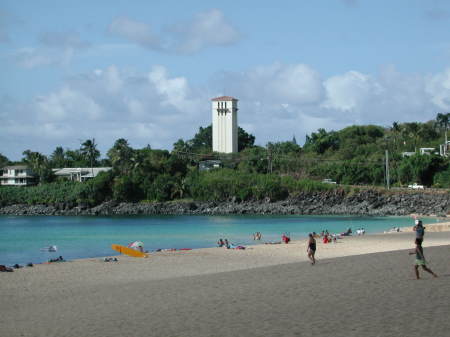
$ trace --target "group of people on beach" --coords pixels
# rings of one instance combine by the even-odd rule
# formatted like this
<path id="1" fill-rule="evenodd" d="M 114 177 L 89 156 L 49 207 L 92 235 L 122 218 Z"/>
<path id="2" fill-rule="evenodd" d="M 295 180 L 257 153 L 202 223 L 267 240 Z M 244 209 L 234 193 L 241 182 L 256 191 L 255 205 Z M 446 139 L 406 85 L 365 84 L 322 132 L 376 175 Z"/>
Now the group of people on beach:
<path id="1" fill-rule="evenodd" d="M 217 243 L 218 245 L 218 247 L 223 247 L 230 248 L 230 245 L 228 239 L 224 239 L 224 240 L 221 238 L 220 238 Z"/>
<path id="2" fill-rule="evenodd" d="M 415 254 L 416 256 L 414 268 L 415 274 L 417 279 L 420 279 L 419 268 L 421 266 L 423 270 L 431 274 L 435 277 L 438 276 L 428 267 L 424 256 L 422 244 L 424 239 L 425 229 L 421 220 L 416 219 L 413 229 L 416 235 L 415 240 L 415 250 L 408 253 L 411 255 Z M 315 252 L 316 254 L 317 245 L 316 238 L 322 238 L 323 243 L 336 242 L 337 235 L 331 235 L 327 230 L 323 230 L 320 235 L 315 232 L 309 233 L 307 245 L 307 255 L 312 265 L 316 265 Z M 228 239 L 224 239 L 220 238 L 217 243 L 219 247 L 234 248 L 232 244 L 229 243 Z M 253 233 L 253 240 L 261 240 L 262 236 L 261 232 Z M 287 243 L 290 241 L 290 235 L 282 234 L 282 242 Z M 351 228 L 348 228 L 345 232 L 340 234 L 340 237 L 344 236 L 348 236 L 352 234 Z M 365 233 L 364 227 L 357 230 L 357 235 L 364 235 Z"/>
<path id="3" fill-rule="evenodd" d="M 416 234 L 415 243 L 416 246 L 414 251 L 409 252 L 409 255 L 416 255 L 415 263 L 414 268 L 416 279 L 420 279 L 419 270 L 419 265 L 424 270 L 436 277 L 438 276 L 426 265 L 426 261 L 424 256 L 422 244 L 424 239 L 425 229 L 421 220 L 417 219 L 415 221 L 415 225 L 413 228 Z"/>
<path id="4" fill-rule="evenodd" d="M 240 245 L 234 245 L 234 244 L 229 242 L 228 239 L 224 239 L 220 238 L 217 243 L 218 247 L 224 247 L 228 249 L 234 249 L 243 250 L 247 247 Z"/>
<path id="5" fill-rule="evenodd" d="M 262 239 L 262 235 L 261 232 L 255 232 L 257 233 L 253 233 L 253 240 L 257 241 L 256 240 L 260 241 Z"/>

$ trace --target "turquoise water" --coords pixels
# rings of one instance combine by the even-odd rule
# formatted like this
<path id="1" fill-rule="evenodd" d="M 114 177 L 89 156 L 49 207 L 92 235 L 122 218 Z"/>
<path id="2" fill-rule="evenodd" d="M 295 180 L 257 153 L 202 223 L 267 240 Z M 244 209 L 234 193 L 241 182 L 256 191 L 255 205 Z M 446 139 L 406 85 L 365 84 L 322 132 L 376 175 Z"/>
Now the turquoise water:
<path id="1" fill-rule="evenodd" d="M 231 243 L 246 245 L 254 243 L 251 235 L 258 230 L 263 236 L 262 241 L 279 241 L 282 233 L 288 232 L 294 240 L 306 237 L 309 232 L 319 232 L 327 228 L 331 233 L 340 233 L 350 227 L 354 230 L 363 226 L 367 233 L 381 232 L 395 226 L 413 226 L 412 218 L 405 217 L 363 217 L 341 216 L 168 216 L 98 217 L 0 216 L 0 264 L 10 265 L 15 263 L 24 264 L 29 262 L 38 263 L 61 255 L 66 259 L 108 256 L 116 253 L 110 248 L 113 243 L 125 245 L 136 240 L 143 241 L 147 250 L 175 248 L 192 248 L 213 247 L 219 238 L 227 238 Z M 56 245 L 59 250 L 54 253 L 39 250 L 50 245 Z"/>

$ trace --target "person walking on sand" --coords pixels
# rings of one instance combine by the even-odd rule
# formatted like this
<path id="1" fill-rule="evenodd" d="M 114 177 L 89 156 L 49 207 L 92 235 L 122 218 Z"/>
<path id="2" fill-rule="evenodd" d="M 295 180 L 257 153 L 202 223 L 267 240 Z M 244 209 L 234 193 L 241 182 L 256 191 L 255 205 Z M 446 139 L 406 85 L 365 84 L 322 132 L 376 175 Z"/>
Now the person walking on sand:
<path id="1" fill-rule="evenodd" d="M 437 275 L 430 269 L 426 266 L 426 261 L 423 252 L 423 247 L 422 247 L 420 239 L 416 239 L 415 241 L 416 247 L 414 251 L 409 252 L 409 255 L 413 255 L 416 254 L 415 266 L 414 266 L 416 278 L 417 280 L 420 279 L 419 272 L 419 266 L 421 266 L 423 270 L 424 270 L 431 274 L 435 277 L 437 277 Z"/>
<path id="2" fill-rule="evenodd" d="M 310 232 L 309 237 L 307 249 L 308 257 L 311 261 L 311 265 L 313 265 L 316 263 L 315 258 L 316 245 L 316 241 L 312 234 Z"/>

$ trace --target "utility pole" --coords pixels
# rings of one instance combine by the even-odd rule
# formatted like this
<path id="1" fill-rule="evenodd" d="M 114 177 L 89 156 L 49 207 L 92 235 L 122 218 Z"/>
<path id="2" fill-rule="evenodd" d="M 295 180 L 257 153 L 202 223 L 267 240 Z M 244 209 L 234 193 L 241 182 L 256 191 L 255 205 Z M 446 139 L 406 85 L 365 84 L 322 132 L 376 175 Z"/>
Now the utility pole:
<path id="1" fill-rule="evenodd" d="M 386 181 L 387 189 L 390 189 L 390 182 L 389 167 L 389 163 L 388 150 L 386 150 L 385 153 L 385 163 Z"/>

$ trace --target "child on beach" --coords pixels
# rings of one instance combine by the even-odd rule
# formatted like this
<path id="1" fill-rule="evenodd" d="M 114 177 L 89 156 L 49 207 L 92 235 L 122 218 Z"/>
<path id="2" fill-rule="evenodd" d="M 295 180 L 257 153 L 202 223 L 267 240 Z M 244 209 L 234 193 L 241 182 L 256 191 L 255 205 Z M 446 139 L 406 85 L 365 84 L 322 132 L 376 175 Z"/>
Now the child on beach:
<path id="1" fill-rule="evenodd" d="M 419 270 L 419 266 L 422 266 L 422 269 L 433 275 L 434 277 L 438 276 L 430 269 L 426 266 L 426 263 L 425 258 L 423 253 L 423 249 L 421 245 L 421 240 L 416 238 L 415 242 L 416 246 L 415 250 L 410 252 L 409 251 L 409 255 L 413 255 L 416 254 L 415 267 L 414 265 L 415 271 L 416 279 L 420 279 L 419 273 L 418 268 Z"/>

